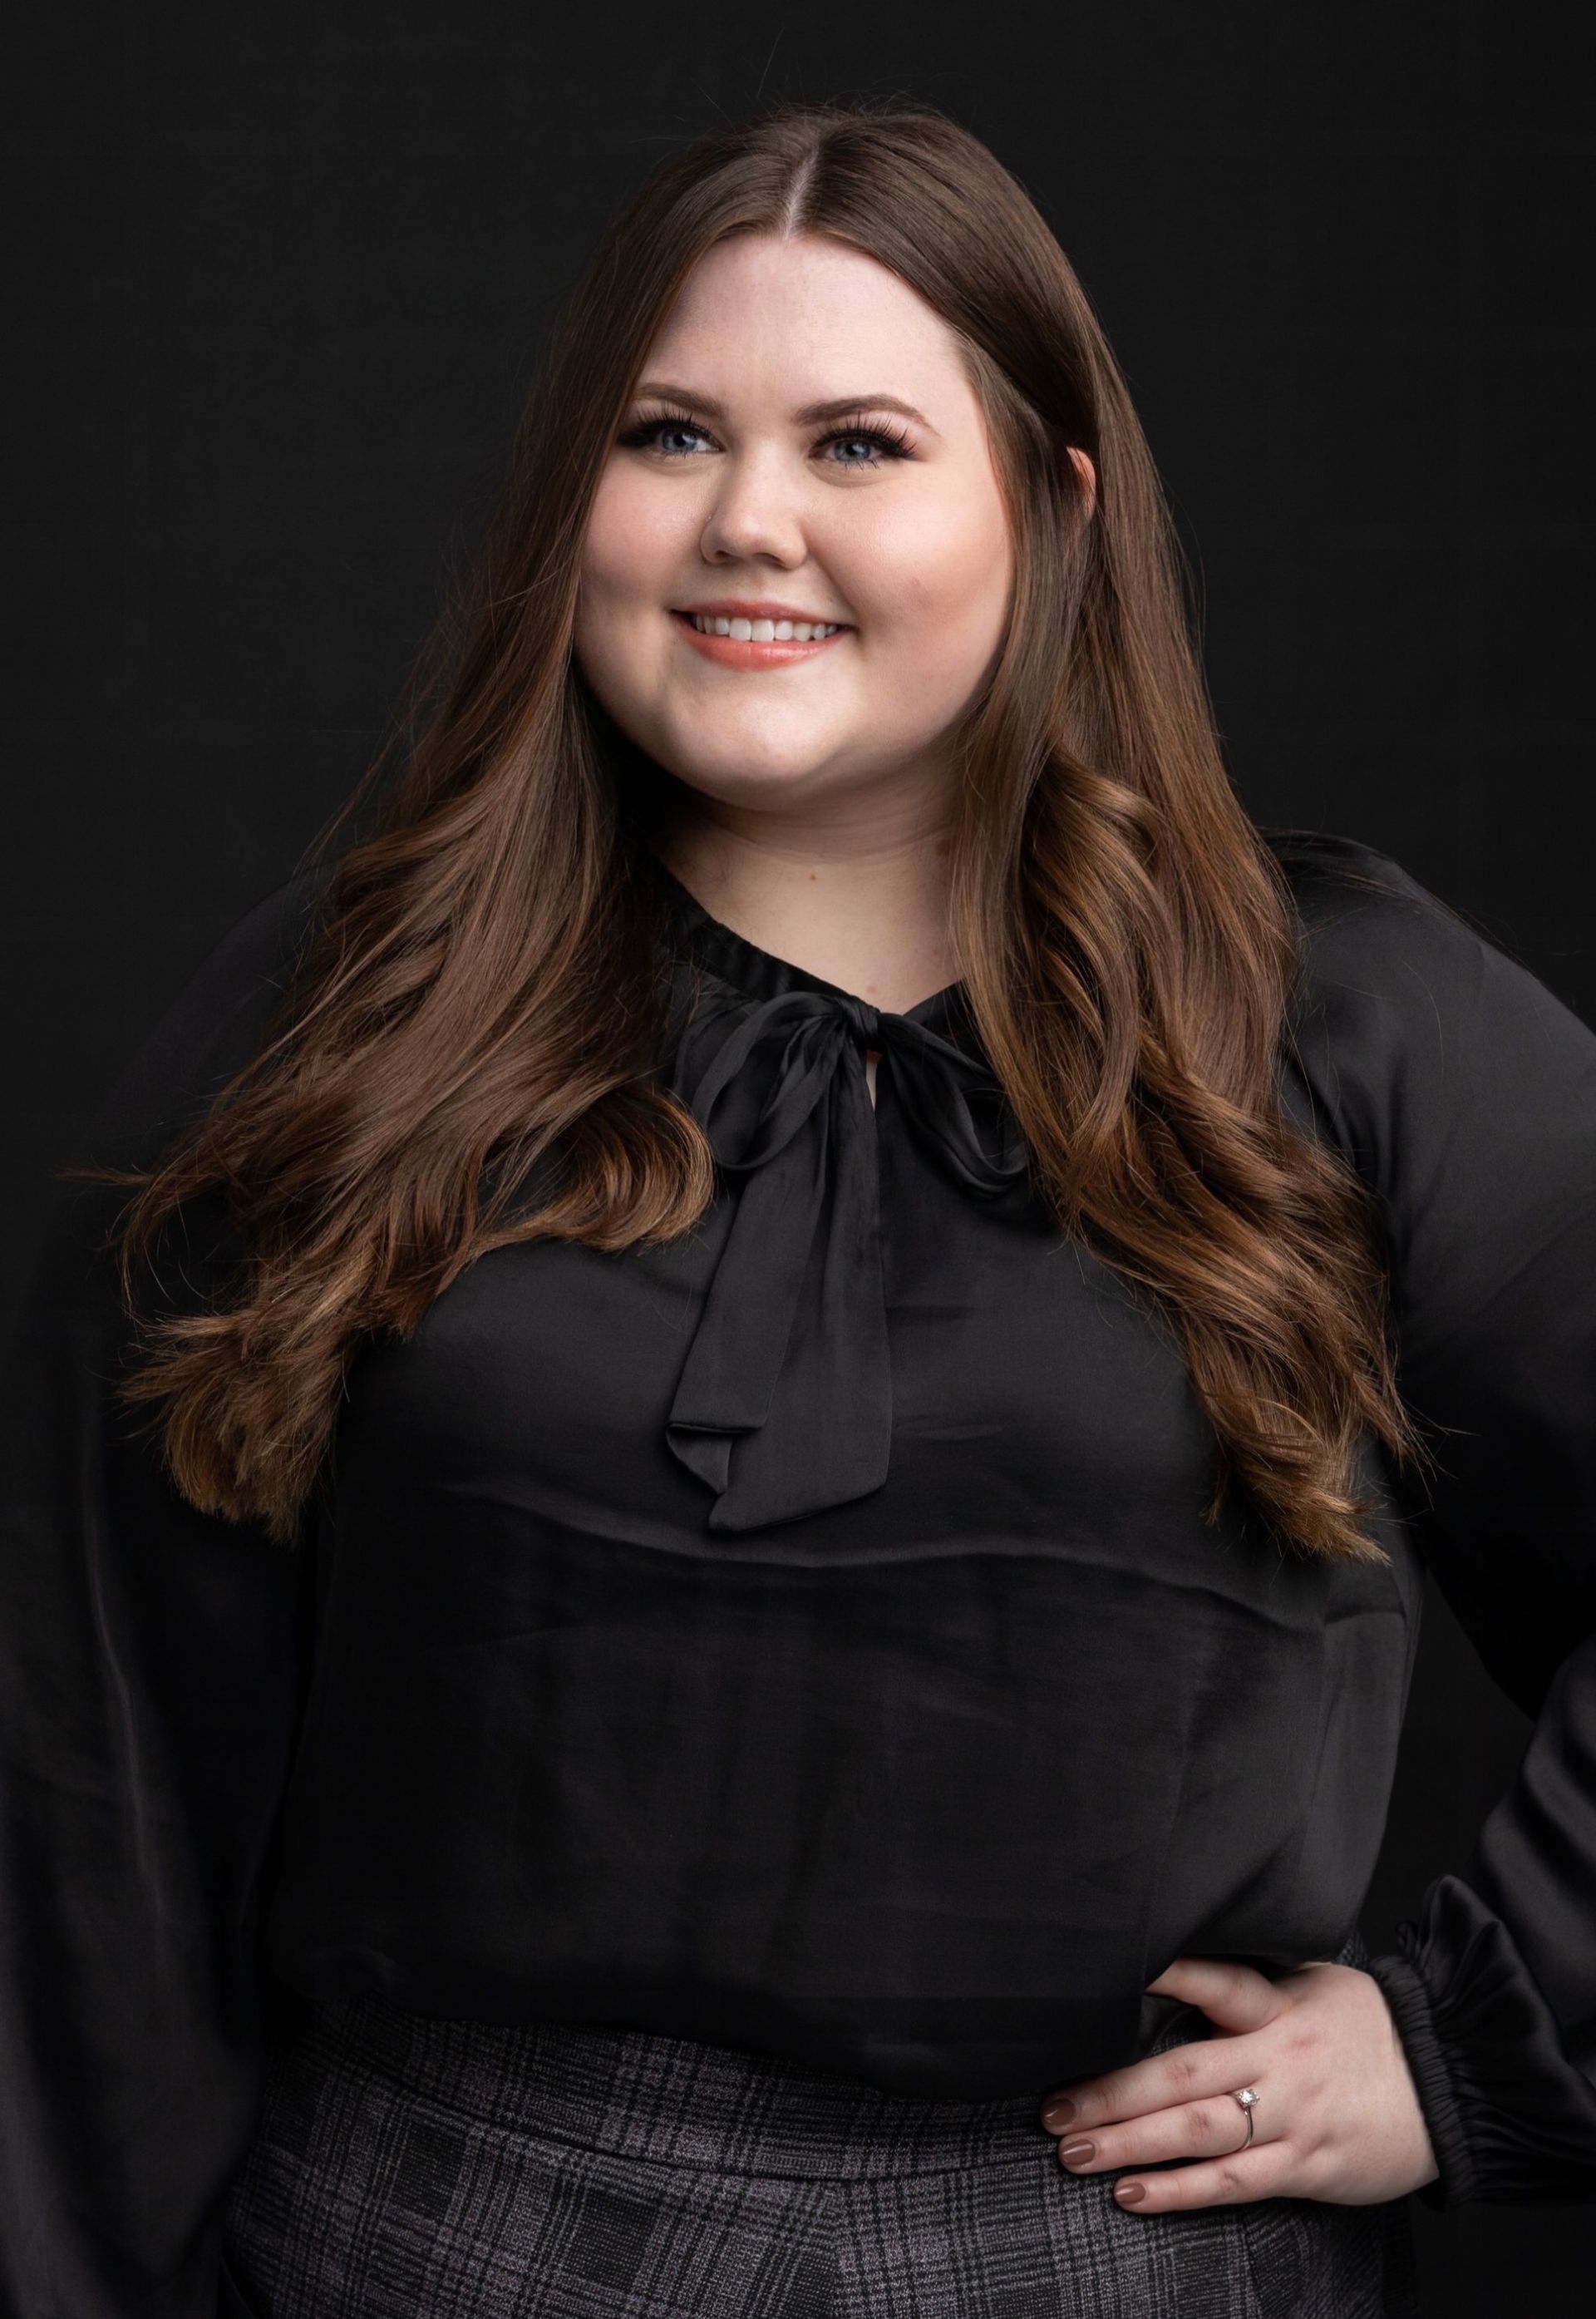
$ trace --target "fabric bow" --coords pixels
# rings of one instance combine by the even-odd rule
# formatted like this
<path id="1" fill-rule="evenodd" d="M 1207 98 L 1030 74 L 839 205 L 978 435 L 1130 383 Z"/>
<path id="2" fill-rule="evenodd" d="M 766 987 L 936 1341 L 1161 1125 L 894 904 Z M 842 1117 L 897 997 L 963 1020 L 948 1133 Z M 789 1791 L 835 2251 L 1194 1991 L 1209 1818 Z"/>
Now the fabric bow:
<path id="1" fill-rule="evenodd" d="M 987 1065 L 923 1023 L 845 995 L 791 989 L 751 1006 L 708 1003 L 690 1026 L 678 1052 L 672 1087 L 704 1127 L 722 1172 L 738 1183 L 736 1207 L 674 1395 L 666 1427 L 670 1449 L 717 1493 L 707 1520 L 711 1530 L 746 1530 L 852 1501 L 880 1486 L 888 1473 L 892 1430 L 892 1386 L 880 1247 L 877 1114 L 866 1078 L 865 1052 L 875 1049 L 908 1129 L 945 1177 L 975 1197 L 996 1197 L 1023 1176 L 1027 1160 L 1014 1122 Z M 989 1133 L 983 1135 L 977 1106 L 990 1112 Z"/>

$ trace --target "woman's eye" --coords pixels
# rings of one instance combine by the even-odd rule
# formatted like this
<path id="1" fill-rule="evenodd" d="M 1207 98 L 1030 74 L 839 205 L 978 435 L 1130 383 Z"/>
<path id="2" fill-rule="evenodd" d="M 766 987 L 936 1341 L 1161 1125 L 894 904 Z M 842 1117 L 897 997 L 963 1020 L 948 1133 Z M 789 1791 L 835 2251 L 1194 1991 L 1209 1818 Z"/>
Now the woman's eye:
<path id="1" fill-rule="evenodd" d="M 620 439 L 628 447 L 651 447 L 662 449 L 666 456 L 688 456 L 677 450 L 667 449 L 659 439 L 663 435 L 703 435 L 706 431 L 690 420 L 659 417 L 640 421 L 624 432 Z"/>
<path id="2" fill-rule="evenodd" d="M 822 438 L 818 447 L 834 444 L 861 445 L 870 447 L 872 456 L 864 459 L 852 458 L 831 462 L 839 465 L 873 466 L 884 464 L 885 459 L 901 457 L 906 455 L 906 439 L 886 429 L 855 428 L 831 433 Z"/>
<path id="3" fill-rule="evenodd" d="M 831 459 L 827 464 L 874 469 L 888 460 L 908 456 L 908 439 L 889 428 L 855 426 L 832 429 L 813 446 L 816 453 L 835 445 L 866 447 L 869 456 Z M 641 420 L 624 431 L 619 439 L 626 447 L 656 450 L 664 458 L 681 458 L 694 455 L 672 444 L 672 438 L 694 437 L 709 440 L 708 430 L 689 416 L 662 414 Z"/>

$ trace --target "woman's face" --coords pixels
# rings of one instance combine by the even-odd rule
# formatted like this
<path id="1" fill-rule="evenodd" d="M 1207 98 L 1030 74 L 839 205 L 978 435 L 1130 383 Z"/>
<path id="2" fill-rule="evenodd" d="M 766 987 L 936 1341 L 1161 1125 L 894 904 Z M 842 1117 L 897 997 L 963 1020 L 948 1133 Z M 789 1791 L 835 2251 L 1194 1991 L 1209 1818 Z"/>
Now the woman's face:
<path id="1" fill-rule="evenodd" d="M 1005 627 L 1013 575 L 1012 544 L 980 407 L 940 317 L 897 276 L 870 257 L 825 238 L 755 236 L 720 243 L 694 268 L 654 344 L 600 482 L 584 547 L 575 635 L 576 659 L 602 706 L 638 746 L 694 789 L 731 807 L 819 808 L 908 782 L 940 820 L 951 730 L 993 669 Z M 697 607 L 843 623 L 832 641 L 699 645 L 687 616 Z"/>

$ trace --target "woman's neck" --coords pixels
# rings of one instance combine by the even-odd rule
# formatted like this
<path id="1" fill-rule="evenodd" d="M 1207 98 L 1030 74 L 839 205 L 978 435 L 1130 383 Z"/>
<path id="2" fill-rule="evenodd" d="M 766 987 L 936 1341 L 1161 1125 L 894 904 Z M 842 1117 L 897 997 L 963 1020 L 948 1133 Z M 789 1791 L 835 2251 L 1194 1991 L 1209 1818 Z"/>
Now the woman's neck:
<path id="1" fill-rule="evenodd" d="M 951 840 L 945 830 L 847 832 L 833 828 L 808 832 L 760 826 L 755 833 L 702 817 L 677 824 L 655 843 L 664 863 L 711 915 L 754 944 L 889 1012 L 902 1013 L 957 979 L 947 931 Z"/>

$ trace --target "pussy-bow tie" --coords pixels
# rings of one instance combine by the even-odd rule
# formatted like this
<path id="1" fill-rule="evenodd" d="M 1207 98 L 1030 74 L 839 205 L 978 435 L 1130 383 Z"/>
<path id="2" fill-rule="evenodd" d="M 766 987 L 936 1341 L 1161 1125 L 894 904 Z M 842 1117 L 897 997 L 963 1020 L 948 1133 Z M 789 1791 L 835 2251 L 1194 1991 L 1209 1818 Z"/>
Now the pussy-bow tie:
<path id="1" fill-rule="evenodd" d="M 743 1531 L 847 1502 L 879 1487 L 888 1474 L 894 1410 L 879 1230 L 878 1122 L 865 1072 L 866 1050 L 879 1052 L 897 1113 L 932 1162 L 958 1187 L 984 1199 L 1004 1194 L 1025 1171 L 1025 1152 L 1012 1114 L 987 1064 L 914 1017 L 885 1012 L 847 994 L 791 989 L 758 1002 L 706 997 L 679 1046 L 672 1085 L 703 1126 L 737 1204 L 670 1410 L 666 1436 L 672 1451 L 717 1493 L 707 1519 L 711 1530 Z"/>

